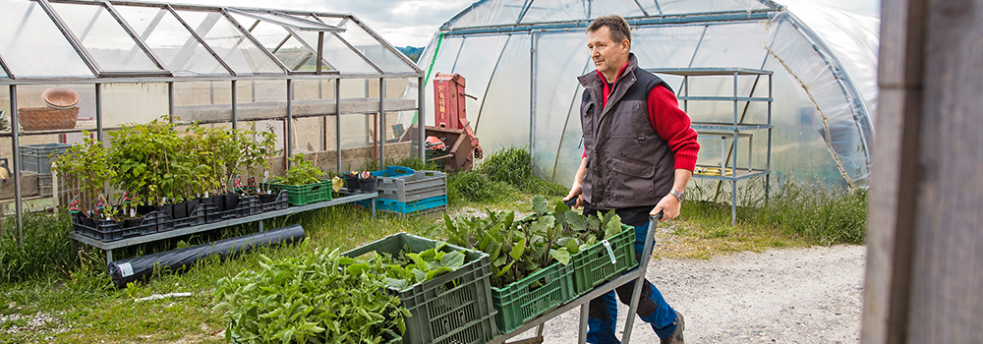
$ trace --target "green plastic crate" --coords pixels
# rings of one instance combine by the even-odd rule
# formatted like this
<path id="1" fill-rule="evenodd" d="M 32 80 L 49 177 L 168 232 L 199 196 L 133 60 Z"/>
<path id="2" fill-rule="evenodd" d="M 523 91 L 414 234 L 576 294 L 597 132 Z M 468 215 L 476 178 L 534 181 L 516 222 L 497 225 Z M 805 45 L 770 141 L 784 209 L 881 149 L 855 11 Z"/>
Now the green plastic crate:
<path id="1" fill-rule="evenodd" d="M 481 252 L 465 249 L 452 245 L 447 245 L 441 250 L 447 252 L 465 250 L 466 262 L 461 268 L 428 281 L 411 286 L 403 290 L 388 289 L 390 294 L 399 296 L 402 305 L 410 311 L 411 317 L 405 319 L 407 330 L 402 339 L 404 344 L 484 344 L 499 333 L 494 319 L 496 312 L 492 304 L 490 285 L 491 267 L 488 256 Z M 397 254 L 405 247 L 414 252 L 421 252 L 435 247 L 437 241 L 404 233 L 397 233 L 343 254 L 350 257 L 357 257 L 370 252 Z"/>
<path id="2" fill-rule="evenodd" d="M 322 180 L 321 182 L 297 186 L 273 183 L 269 187 L 275 191 L 287 190 L 288 202 L 291 205 L 297 206 L 330 200 L 332 199 L 332 184 L 331 180 Z"/>
<path id="3" fill-rule="evenodd" d="M 502 289 L 492 287 L 493 302 L 497 311 L 496 322 L 501 333 L 509 333 L 521 327 L 524 323 L 537 317 L 575 298 L 573 276 L 574 268 L 573 264 L 563 265 L 557 262 L 548 267 L 509 285 Z M 538 281 L 542 286 L 533 288 L 532 284 Z"/>
<path id="4" fill-rule="evenodd" d="M 578 253 L 571 256 L 571 263 L 574 267 L 573 279 L 577 296 L 585 294 L 610 279 L 638 265 L 635 256 L 634 248 L 635 236 L 634 227 L 622 225 L 623 231 L 611 238 L 606 239 L 610 245 L 617 263 L 612 264 L 611 257 L 604 243 L 598 243 L 587 248 Z"/>

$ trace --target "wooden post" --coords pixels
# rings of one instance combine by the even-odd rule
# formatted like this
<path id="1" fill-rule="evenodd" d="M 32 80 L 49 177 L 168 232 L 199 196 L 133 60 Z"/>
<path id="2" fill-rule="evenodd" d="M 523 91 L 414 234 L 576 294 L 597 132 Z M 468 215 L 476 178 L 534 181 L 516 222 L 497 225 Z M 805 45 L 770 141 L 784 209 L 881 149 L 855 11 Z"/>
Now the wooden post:
<path id="1" fill-rule="evenodd" d="M 983 295 L 979 292 L 983 281 L 983 183 L 983 123 L 980 113 L 983 105 L 983 0 L 900 0 L 883 2 L 882 9 L 879 74 L 880 94 L 871 182 L 867 267 L 861 340 L 867 344 L 922 343 L 983 343 Z"/>

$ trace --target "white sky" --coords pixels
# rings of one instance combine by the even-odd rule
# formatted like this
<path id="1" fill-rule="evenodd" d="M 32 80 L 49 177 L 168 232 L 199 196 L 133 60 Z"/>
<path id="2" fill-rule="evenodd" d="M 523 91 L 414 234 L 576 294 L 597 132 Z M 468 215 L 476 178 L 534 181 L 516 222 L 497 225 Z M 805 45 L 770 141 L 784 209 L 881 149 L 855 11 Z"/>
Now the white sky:
<path id="1" fill-rule="evenodd" d="M 427 45 L 440 26 L 476 0 L 286 0 L 274 1 L 252 0 L 195 0 L 196 4 L 284 9 L 344 13 L 350 13 L 357 17 L 395 46 L 412 46 L 421 47 Z M 880 5 L 879 0 L 819 0 L 816 5 L 822 4 L 872 16 L 879 17 Z M 783 0 L 774 0 L 780 4 Z"/>

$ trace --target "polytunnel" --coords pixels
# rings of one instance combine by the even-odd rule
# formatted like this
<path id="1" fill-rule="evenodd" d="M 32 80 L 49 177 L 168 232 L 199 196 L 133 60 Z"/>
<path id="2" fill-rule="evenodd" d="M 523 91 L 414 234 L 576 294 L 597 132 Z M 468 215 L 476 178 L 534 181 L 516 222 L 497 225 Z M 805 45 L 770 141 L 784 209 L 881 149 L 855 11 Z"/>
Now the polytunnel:
<path id="1" fill-rule="evenodd" d="M 509 147 L 527 147 L 532 153 L 536 174 L 565 185 L 570 185 L 581 158 L 581 130 L 577 103 L 583 90 L 575 78 L 593 70 L 586 46 L 585 28 L 594 17 L 616 13 L 626 18 L 632 29 L 632 48 L 641 68 L 651 70 L 668 82 L 695 123 L 767 124 L 740 134 L 754 139 L 729 141 L 722 154 L 720 137 L 701 133 L 699 164 L 720 165 L 722 159 L 728 169 L 732 160 L 771 174 L 770 178 L 862 187 L 869 177 L 873 119 L 877 105 L 876 71 L 879 25 L 877 18 L 797 1 L 741 0 L 604 0 L 480 0 L 445 22 L 423 53 L 418 64 L 427 74 L 430 82 L 436 73 L 458 73 L 466 78 L 468 98 L 466 113 L 486 153 Z M 723 76 L 699 75 L 701 71 L 725 72 Z M 415 83 L 406 90 L 411 98 L 418 94 Z M 428 82 L 424 87 L 427 99 L 434 99 Z M 427 118 L 433 118 L 433 108 L 426 108 Z M 736 70 L 753 73 L 732 76 Z M 719 96 L 734 96 L 722 102 Z"/>
<path id="2" fill-rule="evenodd" d="M 359 169 L 365 164 L 377 162 L 385 167 L 386 162 L 423 154 L 417 139 L 396 143 L 403 131 L 396 123 L 399 113 L 421 111 L 423 103 L 401 97 L 409 80 L 420 83 L 424 72 L 392 45 L 353 15 L 292 10 L 104 0 L 0 0 L 0 86 L 0 131 L 0 158 L 9 160 L 10 182 L 4 174 L 0 204 L 15 204 L 19 228 L 23 208 L 68 204 L 66 190 L 52 186 L 47 151 L 37 147 L 62 147 L 90 136 L 108 145 L 108 132 L 128 123 L 147 123 L 168 114 L 180 126 L 198 123 L 214 126 L 274 131 L 284 156 L 274 157 L 273 173 L 281 172 L 288 163 L 285 158 L 297 152 L 313 153 L 317 164 L 326 169 Z M 58 109 L 41 99 L 45 90 L 66 88 L 78 95 L 73 109 Z"/>

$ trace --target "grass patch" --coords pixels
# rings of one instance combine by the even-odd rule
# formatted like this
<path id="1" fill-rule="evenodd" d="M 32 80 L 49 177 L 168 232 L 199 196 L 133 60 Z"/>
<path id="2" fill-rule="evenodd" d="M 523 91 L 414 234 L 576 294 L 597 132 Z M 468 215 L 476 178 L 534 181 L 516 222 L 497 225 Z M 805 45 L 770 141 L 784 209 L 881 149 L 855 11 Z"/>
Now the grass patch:
<path id="1" fill-rule="evenodd" d="M 16 220 L 13 216 L 6 218 L 3 222 L 3 232 L 0 236 L 0 283 L 14 283 L 31 279 L 42 279 L 50 277 L 68 276 L 70 271 L 78 264 L 77 253 L 79 245 L 69 238 L 70 218 L 66 213 L 59 213 L 55 214 L 39 212 L 40 213 L 26 213 L 23 217 L 23 247 L 17 244 L 18 235 L 16 227 Z"/>
<path id="2" fill-rule="evenodd" d="M 785 184 L 765 202 L 761 199 L 750 199 L 744 194 L 745 203 L 750 205 L 737 207 L 737 225 L 731 226 L 731 204 L 704 200 L 684 201 L 679 219 L 663 223 L 660 227 L 669 229 L 657 235 L 657 255 L 665 257 L 708 258 L 714 254 L 743 251 L 759 252 L 767 248 L 802 247 L 813 245 L 865 244 L 868 199 L 866 190 L 838 191 L 815 185 Z"/>

